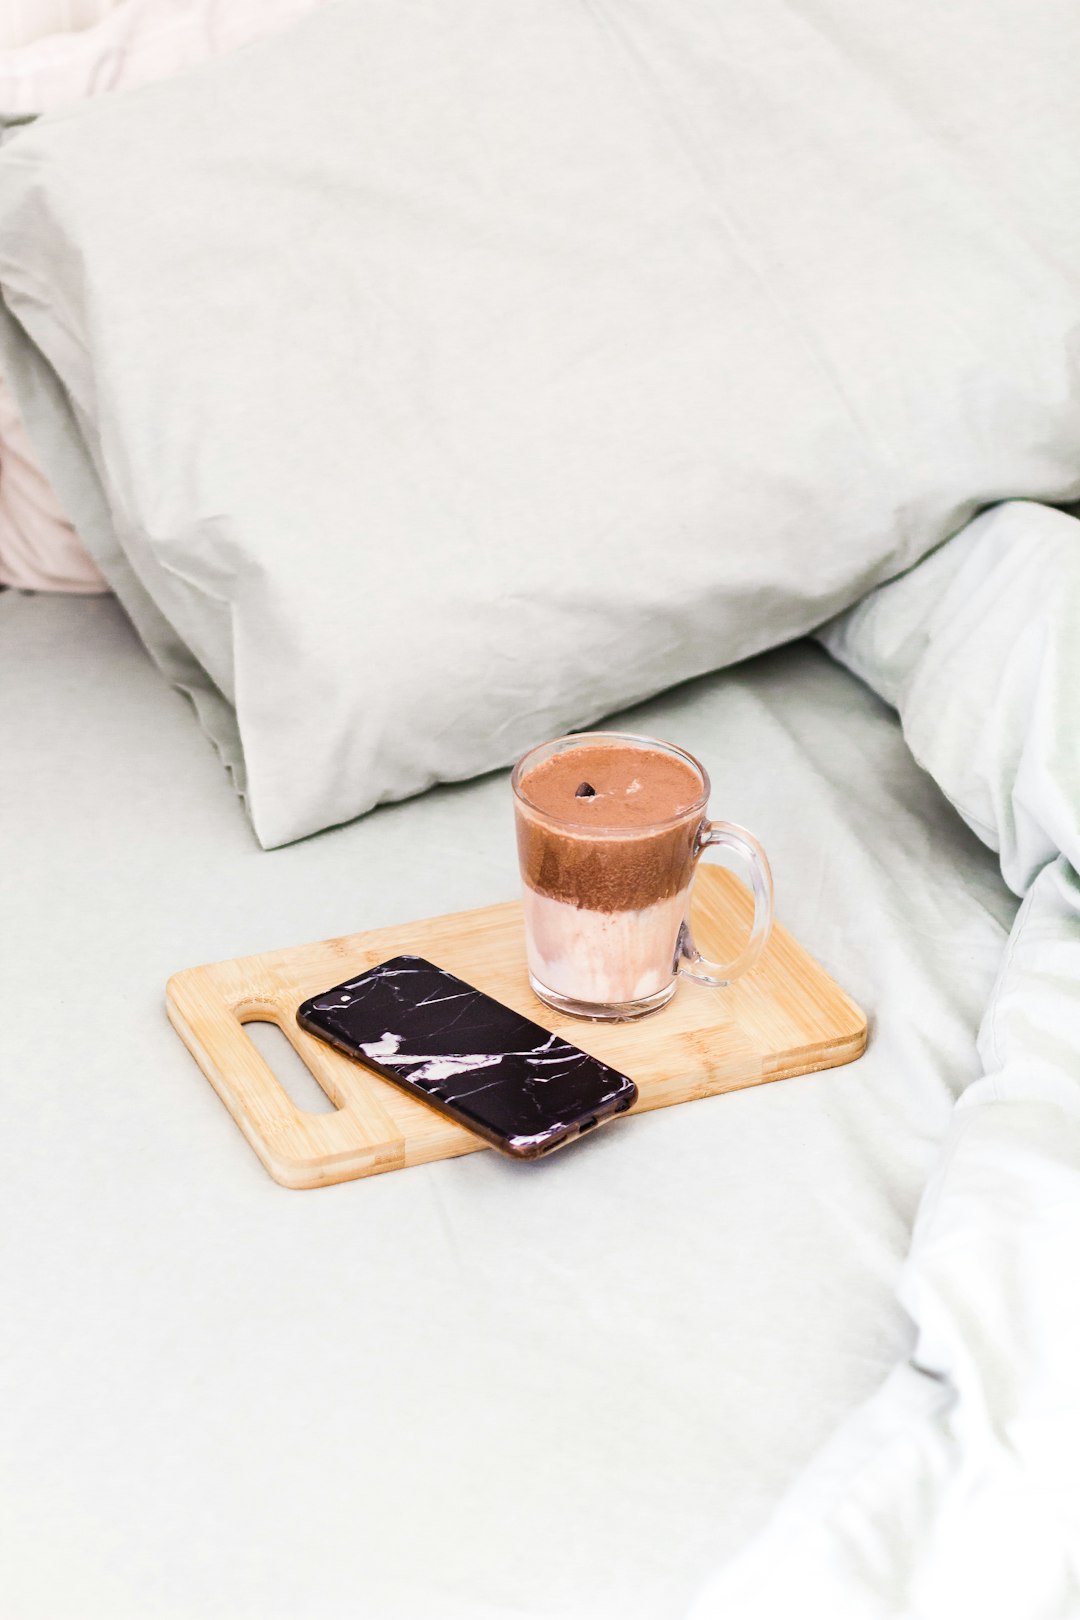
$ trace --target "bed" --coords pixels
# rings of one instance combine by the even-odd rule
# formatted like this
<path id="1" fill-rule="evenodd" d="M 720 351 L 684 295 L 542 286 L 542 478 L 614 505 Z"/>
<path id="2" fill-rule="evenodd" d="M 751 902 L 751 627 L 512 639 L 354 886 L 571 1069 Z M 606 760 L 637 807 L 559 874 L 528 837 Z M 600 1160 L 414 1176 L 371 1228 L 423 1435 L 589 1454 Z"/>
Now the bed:
<path id="1" fill-rule="evenodd" d="M 1075 703 L 1080 684 L 1080 164 L 1065 8 L 886 7 L 870 26 L 859 7 L 458 2 L 452 9 L 338 0 L 271 40 L 170 81 L 14 129 L 0 145 L 0 367 L 55 496 L 114 595 L 0 589 L 1 1066 L 14 1124 L 3 1140 L 4 1349 L 1 1610 L 23 1619 L 217 1616 L 765 1620 L 815 1604 L 833 1620 L 1062 1620 L 1076 1610 L 1080 1191 L 1080 758 Z M 482 1154 L 304 1194 L 271 1183 L 163 1017 L 163 984 L 178 968 L 512 897 L 517 883 L 506 766 L 540 737 L 606 719 L 688 746 L 711 771 L 715 813 L 753 828 L 773 857 L 781 919 L 871 1016 L 868 1053 L 856 1065 L 638 1117 L 532 1170 Z M 290 1086 L 305 1084 L 267 1031 L 257 1037 Z"/>
<path id="2" fill-rule="evenodd" d="M 442 790 L 278 852 L 260 851 L 183 698 L 165 688 L 114 600 L 0 594 L 3 712 L 4 860 L 3 1069 L 10 1120 L 2 1151 L 6 1289 L 20 1304 L 5 1326 L 5 1610 L 21 1617 L 278 1616 L 510 1614 L 679 1615 L 705 1571 L 758 1528 L 791 1476 L 908 1348 L 910 1327 L 893 1294 L 918 1199 L 960 1091 L 978 1070 L 973 1036 L 1015 908 L 992 859 L 909 757 L 893 715 L 819 648 L 803 643 L 634 710 L 633 728 L 680 738 L 711 766 L 724 812 L 758 828 L 774 858 L 782 918 L 873 1015 L 872 1048 L 856 1066 L 653 1114 L 532 1175 L 489 1154 L 303 1195 L 273 1185 L 163 1017 L 163 982 L 179 966 L 513 896 L 516 870 L 506 776 Z"/>

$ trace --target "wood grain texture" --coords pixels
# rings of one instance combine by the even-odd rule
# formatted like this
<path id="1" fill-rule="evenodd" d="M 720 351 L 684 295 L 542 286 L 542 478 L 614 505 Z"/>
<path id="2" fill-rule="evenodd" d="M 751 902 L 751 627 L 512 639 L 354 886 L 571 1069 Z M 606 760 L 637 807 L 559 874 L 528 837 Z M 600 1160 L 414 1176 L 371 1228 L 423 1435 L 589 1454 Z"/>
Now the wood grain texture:
<path id="1" fill-rule="evenodd" d="M 638 1112 L 851 1062 L 864 1052 L 867 1022 L 859 1008 L 779 924 L 755 972 L 720 991 L 683 981 L 669 1006 L 637 1022 L 604 1025 L 561 1016 L 538 1001 L 529 987 L 525 964 L 521 905 L 513 902 L 178 972 L 167 984 L 166 1001 L 169 1018 L 272 1177 L 288 1188 L 311 1188 L 483 1149 L 487 1144 L 299 1028 L 294 1015 L 301 1001 L 398 953 L 423 955 L 632 1077 L 639 1087 Z M 752 899 L 737 879 L 717 866 L 700 870 L 695 888 L 694 927 L 701 949 L 716 959 L 730 958 L 749 927 Z M 336 1107 L 333 1113 L 309 1114 L 296 1106 L 242 1028 L 253 1019 L 276 1022 Z"/>

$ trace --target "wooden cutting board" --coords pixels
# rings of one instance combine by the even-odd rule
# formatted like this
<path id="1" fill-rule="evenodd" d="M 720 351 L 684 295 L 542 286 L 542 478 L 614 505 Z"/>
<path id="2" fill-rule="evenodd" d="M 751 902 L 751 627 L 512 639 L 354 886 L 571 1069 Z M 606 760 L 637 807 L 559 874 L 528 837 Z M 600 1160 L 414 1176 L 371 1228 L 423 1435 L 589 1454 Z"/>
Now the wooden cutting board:
<path id="1" fill-rule="evenodd" d="M 755 971 L 721 991 L 683 981 L 669 1006 L 636 1022 L 603 1024 L 563 1017 L 539 1002 L 529 987 L 525 965 L 522 907 L 512 902 L 182 971 L 170 978 L 165 996 L 169 1018 L 272 1177 L 287 1188 L 317 1187 L 486 1148 L 485 1142 L 299 1028 L 294 1015 L 301 1001 L 401 952 L 422 955 L 632 1077 L 639 1087 L 638 1112 L 852 1062 L 866 1049 L 866 1016 L 788 932 L 778 925 Z M 748 930 L 752 901 L 742 883 L 719 867 L 702 868 L 695 885 L 694 929 L 701 950 L 717 960 L 730 959 Z M 335 1112 L 312 1114 L 296 1106 L 242 1028 L 249 1021 L 276 1022 L 335 1106 Z"/>

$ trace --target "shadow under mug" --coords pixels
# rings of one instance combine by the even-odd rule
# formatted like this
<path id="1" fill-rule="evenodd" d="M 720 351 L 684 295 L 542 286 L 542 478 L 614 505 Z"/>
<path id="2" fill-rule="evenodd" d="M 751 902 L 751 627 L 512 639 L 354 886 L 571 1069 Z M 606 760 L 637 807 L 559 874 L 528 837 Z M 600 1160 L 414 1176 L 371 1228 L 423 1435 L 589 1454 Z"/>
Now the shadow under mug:
<path id="1" fill-rule="evenodd" d="M 528 966 L 532 989 L 546 1004 L 569 1015 L 598 1020 L 627 1020 L 658 1010 L 672 998 L 680 975 L 719 989 L 753 968 L 770 936 L 773 920 L 773 883 L 766 853 L 750 833 L 735 825 L 705 818 L 711 785 L 705 769 L 688 751 L 635 733 L 593 732 L 567 736 L 529 750 L 516 765 L 511 777 L 523 889 Z M 528 774 L 556 754 L 599 747 L 630 748 L 674 757 L 691 769 L 701 788 L 692 804 L 671 817 L 640 826 L 611 826 L 553 816 L 528 799 Z M 729 963 L 710 962 L 694 946 L 689 917 L 693 879 L 701 856 L 709 848 L 726 848 L 746 861 L 754 903 L 753 923 L 741 952 Z"/>

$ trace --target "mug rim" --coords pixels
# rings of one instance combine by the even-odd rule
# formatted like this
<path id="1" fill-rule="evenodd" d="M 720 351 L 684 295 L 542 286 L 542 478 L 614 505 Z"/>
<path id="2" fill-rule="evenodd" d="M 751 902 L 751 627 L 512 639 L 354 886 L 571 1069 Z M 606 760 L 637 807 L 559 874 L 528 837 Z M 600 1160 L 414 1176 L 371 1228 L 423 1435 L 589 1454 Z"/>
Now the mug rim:
<path id="1" fill-rule="evenodd" d="M 589 836 L 636 838 L 678 826 L 695 816 L 703 816 L 711 795 L 711 782 L 706 768 L 694 755 L 680 745 L 648 735 L 610 730 L 598 730 L 564 734 L 535 745 L 519 758 L 511 773 L 511 785 L 515 798 L 529 814 L 547 823 Z M 534 756 L 564 743 L 568 753 L 574 745 L 599 743 L 626 743 L 675 755 L 684 760 L 699 775 L 703 789 L 697 800 L 676 815 L 634 826 L 602 824 L 591 825 L 555 815 L 536 805 L 522 790 L 522 780 Z"/>

